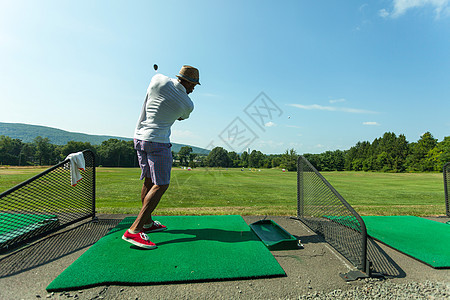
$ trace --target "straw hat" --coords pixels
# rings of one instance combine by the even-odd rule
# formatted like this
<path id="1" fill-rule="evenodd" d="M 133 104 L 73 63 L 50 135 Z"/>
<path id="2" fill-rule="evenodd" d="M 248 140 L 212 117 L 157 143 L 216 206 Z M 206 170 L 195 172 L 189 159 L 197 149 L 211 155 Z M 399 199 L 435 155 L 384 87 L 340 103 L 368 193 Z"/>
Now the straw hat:
<path id="1" fill-rule="evenodd" d="M 181 78 L 190 82 L 193 83 L 200 85 L 199 78 L 199 70 L 196 68 L 191 66 L 185 65 L 180 69 L 179 75 L 175 75 L 179 78 Z"/>

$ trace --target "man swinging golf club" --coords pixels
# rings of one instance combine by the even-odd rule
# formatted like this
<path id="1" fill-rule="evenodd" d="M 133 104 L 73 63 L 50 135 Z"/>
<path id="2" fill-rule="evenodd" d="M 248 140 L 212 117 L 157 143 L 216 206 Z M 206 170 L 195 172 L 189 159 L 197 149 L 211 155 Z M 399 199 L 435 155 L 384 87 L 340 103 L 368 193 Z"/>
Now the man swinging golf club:
<path id="1" fill-rule="evenodd" d="M 146 97 L 134 134 L 134 147 L 136 151 L 141 169 L 141 177 L 144 181 L 141 193 L 142 207 L 135 221 L 123 235 L 122 239 L 142 248 L 151 249 L 156 248 L 155 244 L 149 240 L 147 233 L 165 230 L 166 226 L 152 219 L 152 214 L 169 185 L 172 163 L 170 136 L 172 124 L 177 120 L 183 120 L 188 118 L 194 107 L 193 103 L 188 95 L 193 92 L 196 85 L 200 85 L 198 69 L 191 66 L 184 65 L 175 79 L 159 74 L 154 75 L 147 90 Z M 154 65 L 155 72 L 158 66 Z"/>

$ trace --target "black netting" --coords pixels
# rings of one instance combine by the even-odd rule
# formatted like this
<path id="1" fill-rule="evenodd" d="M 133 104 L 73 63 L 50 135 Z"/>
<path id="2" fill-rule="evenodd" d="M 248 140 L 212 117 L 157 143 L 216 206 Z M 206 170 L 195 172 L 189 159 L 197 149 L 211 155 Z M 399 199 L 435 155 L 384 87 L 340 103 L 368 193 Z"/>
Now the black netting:
<path id="1" fill-rule="evenodd" d="M 71 186 L 71 180 L 69 160 L 60 163 L 32 178 L 1 194 L 0 195 L 0 253 L 19 245 L 30 240 L 61 228 L 86 218 L 95 216 L 95 158 L 93 152 L 86 149 L 83 153 L 85 160 L 85 170 L 81 172 L 82 179 L 75 186 Z"/>
<path id="2" fill-rule="evenodd" d="M 367 262 L 367 234 L 365 225 L 362 219 L 344 199 L 309 162 L 309 161 L 301 155 L 298 160 L 298 194 L 297 198 L 298 204 L 297 217 L 305 224 L 322 237 L 339 252 L 359 269 L 367 273 L 369 272 Z"/>
<path id="3" fill-rule="evenodd" d="M 445 164 L 443 170 L 444 182 L 445 198 L 446 210 L 446 214 L 449 218 L 450 216 L 450 210 L 449 195 L 449 191 L 450 173 L 450 163 Z"/>

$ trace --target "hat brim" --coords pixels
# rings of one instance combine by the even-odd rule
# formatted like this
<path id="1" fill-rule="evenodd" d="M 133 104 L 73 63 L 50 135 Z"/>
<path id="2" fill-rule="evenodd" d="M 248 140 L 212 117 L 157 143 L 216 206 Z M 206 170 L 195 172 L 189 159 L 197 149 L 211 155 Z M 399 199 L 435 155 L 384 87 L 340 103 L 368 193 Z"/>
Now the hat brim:
<path id="1" fill-rule="evenodd" d="M 196 84 L 201 85 L 199 81 L 195 81 L 192 79 L 182 75 L 178 74 L 177 76 L 176 74 L 176 77 L 181 78 L 191 83 L 192 83 Z"/>

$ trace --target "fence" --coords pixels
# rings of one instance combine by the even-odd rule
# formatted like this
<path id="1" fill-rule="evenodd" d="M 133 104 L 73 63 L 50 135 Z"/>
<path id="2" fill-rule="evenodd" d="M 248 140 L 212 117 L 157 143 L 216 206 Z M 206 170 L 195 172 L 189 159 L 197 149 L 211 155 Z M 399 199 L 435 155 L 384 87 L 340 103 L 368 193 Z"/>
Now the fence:
<path id="1" fill-rule="evenodd" d="M 450 180 L 450 162 L 446 164 L 445 164 L 443 168 L 444 187 L 445 195 L 446 214 L 449 218 L 450 216 L 450 211 L 449 196 L 449 192 L 448 188 Z"/>
<path id="2" fill-rule="evenodd" d="M 90 217 L 95 218 L 95 157 L 92 151 L 84 149 L 83 153 L 85 160 L 85 170 L 81 171 L 82 179 L 75 186 L 71 186 L 71 177 L 68 159 L 54 166 L 26 181 L 0 194 L 0 254 L 20 245 L 77 222 Z"/>
<path id="3" fill-rule="evenodd" d="M 364 222 L 360 216 L 311 164 L 305 157 L 301 156 L 298 159 L 297 184 L 298 191 L 297 196 L 297 218 L 323 238 L 357 268 L 369 276 L 370 274 L 370 267 L 367 258 L 367 231 Z"/>

